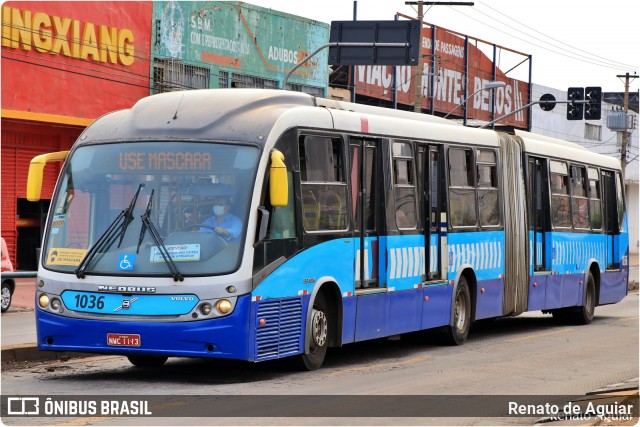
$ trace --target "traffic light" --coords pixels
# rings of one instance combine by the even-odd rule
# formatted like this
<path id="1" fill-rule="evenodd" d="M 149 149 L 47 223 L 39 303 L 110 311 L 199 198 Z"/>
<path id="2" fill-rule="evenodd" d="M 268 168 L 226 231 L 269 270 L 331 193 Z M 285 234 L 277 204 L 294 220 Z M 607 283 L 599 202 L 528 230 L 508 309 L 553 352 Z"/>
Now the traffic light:
<path id="1" fill-rule="evenodd" d="M 567 100 L 572 102 L 567 104 L 567 120 L 582 120 L 583 118 L 584 104 L 575 101 L 584 101 L 584 88 L 580 87 L 570 87 L 568 90 Z"/>
<path id="2" fill-rule="evenodd" d="M 600 120 L 601 118 L 602 91 L 601 87 L 585 87 L 585 100 L 589 102 L 585 105 L 584 117 L 585 120 Z"/>

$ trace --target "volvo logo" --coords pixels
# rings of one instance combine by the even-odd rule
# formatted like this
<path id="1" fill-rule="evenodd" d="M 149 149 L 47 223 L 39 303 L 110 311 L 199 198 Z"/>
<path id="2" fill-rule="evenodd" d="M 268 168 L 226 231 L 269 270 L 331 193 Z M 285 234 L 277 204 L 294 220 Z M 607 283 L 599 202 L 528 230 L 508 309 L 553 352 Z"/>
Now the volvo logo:
<path id="1" fill-rule="evenodd" d="M 114 308 L 114 312 L 117 312 L 124 309 L 128 310 L 134 302 L 138 300 L 138 298 L 136 297 L 129 300 L 123 300 L 120 306 L 115 309 Z"/>

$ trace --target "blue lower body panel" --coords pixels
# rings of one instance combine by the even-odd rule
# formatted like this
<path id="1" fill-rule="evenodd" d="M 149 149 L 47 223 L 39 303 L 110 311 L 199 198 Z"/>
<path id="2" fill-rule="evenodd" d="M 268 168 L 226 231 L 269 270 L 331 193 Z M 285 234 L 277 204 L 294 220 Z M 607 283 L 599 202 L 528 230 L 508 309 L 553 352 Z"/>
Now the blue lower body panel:
<path id="1" fill-rule="evenodd" d="M 106 354 L 152 354 L 173 356 L 227 358 L 231 359 L 250 360 L 247 340 L 241 337 L 250 337 L 249 328 L 250 296 L 243 296 L 238 299 L 235 310 L 231 315 L 216 319 L 187 322 L 128 322 L 115 320 L 93 320 L 58 316 L 36 309 L 36 317 L 38 344 L 39 350 L 88 352 Z M 141 347 L 116 347 L 107 345 L 107 334 L 136 334 L 140 336 Z"/>
<path id="2" fill-rule="evenodd" d="M 627 295 L 628 287 L 627 281 L 628 275 L 628 270 L 624 270 L 617 271 L 608 271 L 602 274 L 600 287 L 599 304 L 609 304 L 619 302 Z"/>
<path id="3" fill-rule="evenodd" d="M 503 313 L 504 283 L 503 279 L 480 280 L 477 285 L 476 306 L 476 320 L 501 316 Z"/>

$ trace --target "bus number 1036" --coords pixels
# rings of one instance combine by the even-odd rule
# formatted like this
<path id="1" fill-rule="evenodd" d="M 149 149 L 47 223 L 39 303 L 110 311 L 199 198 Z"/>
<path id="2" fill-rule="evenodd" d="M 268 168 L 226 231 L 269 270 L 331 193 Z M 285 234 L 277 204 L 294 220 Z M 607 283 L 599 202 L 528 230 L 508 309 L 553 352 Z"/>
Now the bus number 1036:
<path id="1" fill-rule="evenodd" d="M 100 296 L 98 297 L 94 295 L 76 295 L 75 298 L 76 308 L 83 308 L 103 310 L 105 304 L 104 301 L 105 296 Z"/>

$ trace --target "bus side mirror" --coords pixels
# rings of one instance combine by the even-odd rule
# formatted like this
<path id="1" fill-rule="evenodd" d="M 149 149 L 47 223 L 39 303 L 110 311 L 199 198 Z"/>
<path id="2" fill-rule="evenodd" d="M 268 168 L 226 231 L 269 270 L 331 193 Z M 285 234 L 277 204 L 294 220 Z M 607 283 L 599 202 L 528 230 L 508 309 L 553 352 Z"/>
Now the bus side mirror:
<path id="1" fill-rule="evenodd" d="M 270 199 L 271 205 L 275 207 L 283 207 L 288 205 L 288 181 L 286 165 L 284 163 L 284 156 L 279 150 L 273 150 L 271 154 L 271 162 L 269 183 Z"/>
<path id="2" fill-rule="evenodd" d="M 56 152 L 40 155 L 35 157 L 31 160 L 28 174 L 27 189 L 27 199 L 32 202 L 40 201 L 43 178 L 43 171 L 47 162 L 64 162 L 69 154 L 69 151 L 62 151 L 60 152 Z"/>

